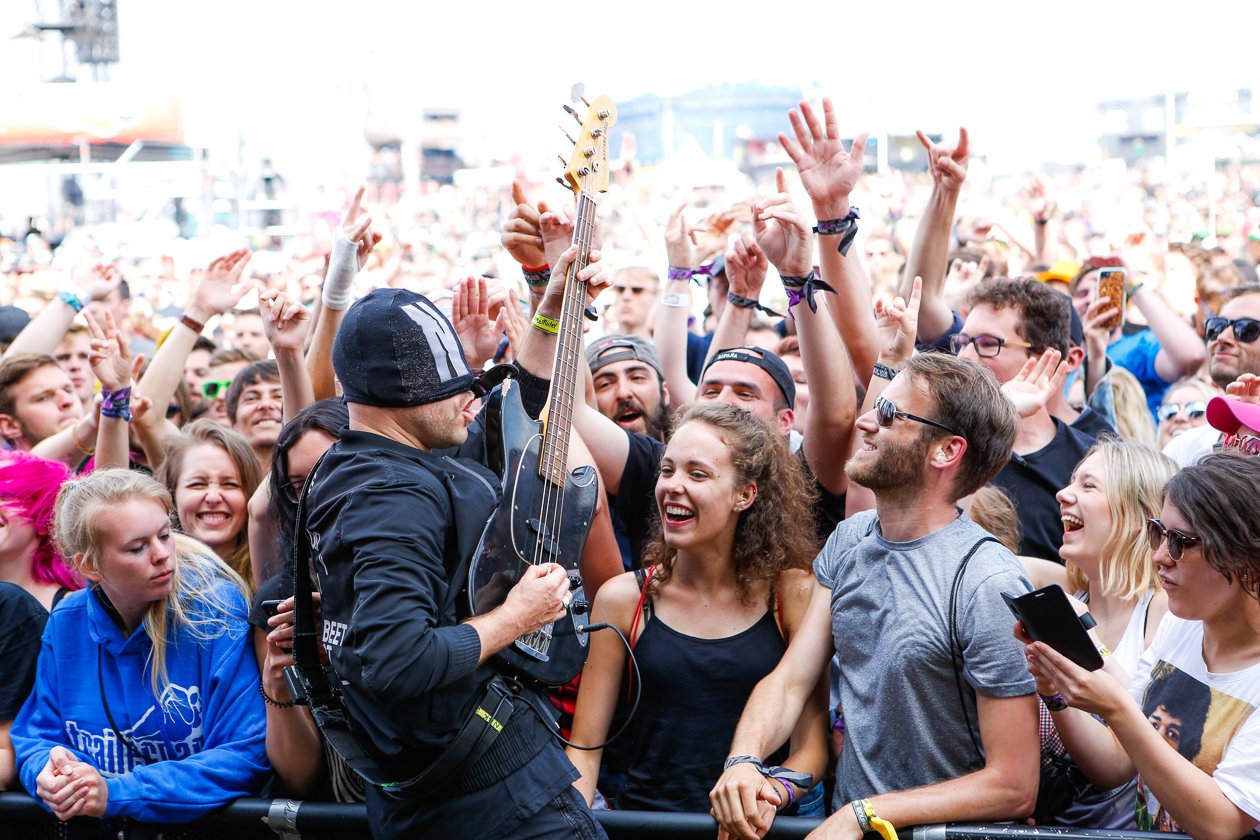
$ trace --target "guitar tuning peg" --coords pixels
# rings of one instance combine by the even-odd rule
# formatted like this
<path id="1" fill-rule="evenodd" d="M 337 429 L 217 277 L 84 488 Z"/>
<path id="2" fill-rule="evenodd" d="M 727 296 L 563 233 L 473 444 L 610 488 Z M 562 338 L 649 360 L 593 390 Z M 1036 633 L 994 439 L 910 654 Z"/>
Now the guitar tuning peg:
<path id="1" fill-rule="evenodd" d="M 582 120 L 574 108 L 566 104 L 562 106 L 567 113 L 574 118 L 576 122 L 580 125 L 582 124 Z"/>
<path id="2" fill-rule="evenodd" d="M 568 139 L 571 144 L 576 145 L 576 141 L 564 130 L 562 126 L 557 126 L 564 136 Z"/>
<path id="3" fill-rule="evenodd" d="M 562 155 L 556 155 L 561 164 L 566 167 L 568 166 L 568 162 Z"/>
<path id="4" fill-rule="evenodd" d="M 583 97 L 579 97 L 585 106 L 590 109 L 590 102 Z"/>
<path id="5" fill-rule="evenodd" d="M 556 180 L 562 187 L 569 188 L 568 183 L 561 177 L 557 177 Z"/>

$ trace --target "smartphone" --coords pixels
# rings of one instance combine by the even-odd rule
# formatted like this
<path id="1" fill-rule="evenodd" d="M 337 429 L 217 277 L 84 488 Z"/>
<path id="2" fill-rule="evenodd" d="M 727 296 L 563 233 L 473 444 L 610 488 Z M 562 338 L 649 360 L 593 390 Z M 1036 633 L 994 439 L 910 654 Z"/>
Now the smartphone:
<path id="1" fill-rule="evenodd" d="M 278 614 L 280 605 L 283 601 L 283 599 L 278 599 L 274 600 L 264 600 L 261 605 L 268 617 L 274 616 Z"/>
<path id="2" fill-rule="evenodd" d="M 1018 597 L 1002 592 L 1003 598 L 1017 619 L 1022 622 L 1027 633 L 1033 640 L 1043 642 L 1081 667 L 1092 671 L 1103 667 L 1103 659 L 1087 631 L 1087 627 L 1073 608 L 1062 588 L 1056 583 Z M 1090 618 L 1090 628 L 1094 624 Z"/>
<path id="3" fill-rule="evenodd" d="M 1100 269 L 1097 291 L 1097 298 L 1107 297 L 1110 301 L 1110 307 L 1115 308 L 1116 312 L 1103 326 L 1110 330 L 1114 330 L 1124 323 L 1126 275 L 1124 269 L 1110 268 Z"/>

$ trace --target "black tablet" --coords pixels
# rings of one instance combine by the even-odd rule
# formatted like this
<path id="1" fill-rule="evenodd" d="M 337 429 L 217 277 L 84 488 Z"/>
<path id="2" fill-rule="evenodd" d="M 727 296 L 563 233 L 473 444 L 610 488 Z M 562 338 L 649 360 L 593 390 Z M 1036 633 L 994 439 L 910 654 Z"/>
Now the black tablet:
<path id="1" fill-rule="evenodd" d="M 1092 618 L 1088 618 L 1088 625 L 1076 613 L 1062 588 L 1056 584 L 1016 597 L 1002 592 L 1003 598 L 1017 619 L 1022 622 L 1027 633 L 1033 640 L 1043 642 L 1081 667 L 1092 671 L 1103 667 L 1103 659 L 1086 629 L 1094 625 Z"/>

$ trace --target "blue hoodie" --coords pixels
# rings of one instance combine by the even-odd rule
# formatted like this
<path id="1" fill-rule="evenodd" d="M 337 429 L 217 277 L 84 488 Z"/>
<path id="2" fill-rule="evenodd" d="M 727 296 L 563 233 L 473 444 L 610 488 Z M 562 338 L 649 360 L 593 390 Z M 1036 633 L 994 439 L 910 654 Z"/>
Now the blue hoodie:
<path id="1" fill-rule="evenodd" d="M 259 672 L 250 640 L 244 599 L 233 591 L 229 632 L 201 641 L 182 626 L 167 645 L 168 685 L 156 701 L 146 664 L 152 645 L 143 625 L 126 638 L 94 590 L 83 590 L 67 596 L 50 615 L 42 640 L 35 688 L 10 730 L 21 781 L 31 794 L 54 746 L 62 745 L 99 770 L 109 788 L 105 818 L 125 817 L 152 823 L 186 823 L 238 797 L 257 795 L 271 770 L 265 755 L 265 710 L 258 690 Z M 102 704 L 98 668 L 109 710 L 118 729 L 144 757 L 142 762 L 115 734 Z M 211 585 L 232 588 L 225 580 Z"/>

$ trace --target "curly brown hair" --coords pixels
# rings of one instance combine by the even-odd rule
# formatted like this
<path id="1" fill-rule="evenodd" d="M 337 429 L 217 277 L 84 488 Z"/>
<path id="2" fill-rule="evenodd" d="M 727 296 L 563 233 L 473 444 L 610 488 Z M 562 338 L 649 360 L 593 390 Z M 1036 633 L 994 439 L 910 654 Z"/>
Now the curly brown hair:
<path id="1" fill-rule="evenodd" d="M 776 581 L 781 571 L 788 569 L 809 569 L 818 549 L 815 531 L 813 505 L 818 493 L 800 462 L 788 449 L 787 438 L 767 422 L 743 409 L 719 402 L 697 402 L 688 407 L 676 420 L 675 431 L 690 422 L 702 422 L 712 427 L 730 450 L 738 484 L 755 483 L 758 491 L 754 502 L 739 515 L 733 545 L 737 592 L 745 602 L 750 602 L 755 582 L 770 581 L 770 606 L 776 598 Z M 651 585 L 655 593 L 671 578 L 677 551 L 666 544 L 658 518 L 642 559 L 644 566 L 659 564 Z"/>

